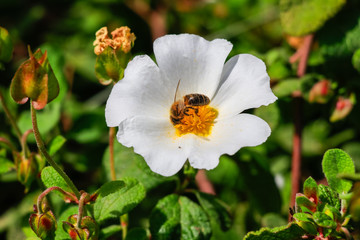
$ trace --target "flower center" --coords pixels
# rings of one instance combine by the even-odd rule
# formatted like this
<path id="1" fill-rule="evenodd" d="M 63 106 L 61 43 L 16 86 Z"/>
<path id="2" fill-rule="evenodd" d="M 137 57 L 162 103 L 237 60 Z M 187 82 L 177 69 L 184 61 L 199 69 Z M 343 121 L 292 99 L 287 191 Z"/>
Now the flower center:
<path id="1" fill-rule="evenodd" d="M 218 115 L 218 111 L 208 105 L 202 105 L 200 106 L 189 106 L 185 107 L 179 117 L 174 121 L 171 116 L 172 123 L 176 129 L 176 135 L 180 136 L 191 133 L 200 136 L 205 137 L 211 134 L 211 130 L 213 126 Z"/>

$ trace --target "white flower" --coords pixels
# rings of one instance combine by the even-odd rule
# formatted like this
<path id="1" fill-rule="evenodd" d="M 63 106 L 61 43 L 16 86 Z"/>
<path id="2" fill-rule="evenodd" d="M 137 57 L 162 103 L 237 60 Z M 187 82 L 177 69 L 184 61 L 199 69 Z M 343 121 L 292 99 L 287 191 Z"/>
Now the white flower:
<path id="1" fill-rule="evenodd" d="M 265 64 L 260 59 L 248 54 L 236 55 L 224 64 L 226 58 L 232 48 L 232 44 L 226 40 L 220 39 L 208 41 L 196 35 L 183 34 L 179 35 L 169 35 L 156 39 L 154 43 L 154 51 L 157 64 L 147 55 L 137 56 L 128 65 L 125 71 L 124 78 L 114 86 L 107 102 L 105 113 L 107 125 L 111 127 L 119 126 L 117 137 L 119 142 L 128 147 L 134 147 L 134 151 L 143 156 L 150 168 L 155 172 L 165 176 L 170 176 L 178 172 L 188 159 L 192 167 L 202 169 L 211 169 L 217 166 L 219 162 L 219 157 L 223 154 L 234 154 L 242 147 L 259 145 L 265 141 L 271 133 L 271 129 L 265 121 L 251 114 L 240 113 L 247 109 L 254 108 L 272 103 L 277 99 L 271 90 Z M 190 94 L 200 94 L 203 106 L 184 105 L 184 96 Z M 178 107 L 180 116 L 175 119 L 170 119 L 171 111 L 173 107 Z M 209 105 L 204 103 L 206 96 L 210 101 Z M 174 103 L 175 92 L 179 83 L 178 90 L 176 94 L 176 103 Z"/>

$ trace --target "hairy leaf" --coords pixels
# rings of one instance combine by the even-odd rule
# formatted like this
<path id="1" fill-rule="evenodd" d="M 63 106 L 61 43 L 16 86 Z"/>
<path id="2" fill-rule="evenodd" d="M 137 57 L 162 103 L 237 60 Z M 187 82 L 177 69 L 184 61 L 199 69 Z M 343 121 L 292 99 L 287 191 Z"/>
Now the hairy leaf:
<path id="1" fill-rule="evenodd" d="M 269 229 L 271 228 L 262 228 L 261 230 L 254 232 L 249 232 L 244 238 L 244 240 L 265 240 L 263 239 L 272 240 L 298 240 L 302 239 L 302 235 L 305 233 L 303 229 L 296 224 L 294 223 L 288 224 L 290 225 Z"/>
<path id="2" fill-rule="evenodd" d="M 202 208 L 198 205 L 185 197 L 172 194 L 160 200 L 153 210 L 150 219 L 150 229 L 153 239 L 192 239 L 210 239 L 211 233 L 210 221 Z"/>
<path id="3" fill-rule="evenodd" d="M 94 216 L 96 221 L 100 223 L 113 218 L 118 218 L 122 215 L 128 212 L 140 203 L 144 199 L 145 195 L 145 190 L 143 186 L 136 179 L 130 178 L 124 178 L 126 179 L 105 183 L 98 191 L 98 197 L 94 205 Z"/>
<path id="4" fill-rule="evenodd" d="M 281 22 L 285 32 L 290 35 L 296 36 L 300 36 L 315 32 L 330 18 L 336 14 L 342 7 L 345 4 L 346 0 L 328 0 L 325 2 L 322 0 L 305 0 L 301 1 L 293 0 L 280 0 L 280 6 L 281 14 L 280 12 Z"/>
<path id="5" fill-rule="evenodd" d="M 44 184 L 47 188 L 55 186 L 59 187 L 66 191 L 71 192 L 73 191 L 70 189 L 65 181 L 58 173 L 53 167 L 49 166 L 43 169 L 41 173 L 41 179 Z"/>
<path id="6" fill-rule="evenodd" d="M 53 155 L 65 144 L 66 140 L 63 136 L 59 135 L 55 137 L 51 142 L 49 146 L 49 154 L 52 155 Z"/>
<path id="7" fill-rule="evenodd" d="M 352 188 L 352 183 L 346 180 L 337 178 L 337 175 L 341 173 L 355 173 L 355 169 L 354 164 L 350 156 L 343 151 L 339 149 L 332 149 L 327 151 L 324 155 L 323 162 L 322 160 L 323 171 L 327 179 L 329 186 L 333 189 L 339 193 L 346 193 Z"/>

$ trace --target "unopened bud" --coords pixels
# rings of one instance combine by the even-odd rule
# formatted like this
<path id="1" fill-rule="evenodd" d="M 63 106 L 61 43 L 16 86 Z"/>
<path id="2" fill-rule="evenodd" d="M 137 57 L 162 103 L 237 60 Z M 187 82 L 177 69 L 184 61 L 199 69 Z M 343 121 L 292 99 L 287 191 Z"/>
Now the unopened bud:
<path id="1" fill-rule="evenodd" d="M 314 102 L 323 104 L 324 103 L 325 103 L 330 99 L 333 94 L 333 92 L 331 88 L 331 82 L 328 80 L 322 80 L 318 82 L 311 88 L 309 95 L 309 102 L 312 103 Z"/>
<path id="2" fill-rule="evenodd" d="M 43 54 L 39 48 L 34 54 L 29 50 L 30 58 L 20 65 L 13 78 L 11 84 L 10 88 L 12 97 L 17 103 L 22 104 L 26 103 L 29 98 L 33 100 L 32 101 L 34 108 L 38 110 L 43 108 L 51 101 L 56 98 L 59 92 L 59 87 L 58 82 L 52 70 L 47 57 L 47 51 Z"/>
<path id="3" fill-rule="evenodd" d="M 126 27 L 122 27 L 118 28 L 111 32 L 112 38 L 109 38 L 108 31 L 106 27 L 102 27 L 96 34 L 96 39 L 93 44 L 95 45 L 94 51 L 97 56 L 95 67 L 95 73 L 101 84 L 106 85 L 110 84 L 112 82 L 117 82 L 122 78 L 127 64 L 131 58 L 131 54 L 130 52 L 134 44 L 136 38 L 134 34 L 130 32 L 130 28 Z"/>
<path id="4" fill-rule="evenodd" d="M 95 220 L 89 216 L 86 216 L 81 219 L 81 223 L 79 227 L 76 226 L 78 216 L 79 215 L 75 214 L 68 217 L 67 221 L 63 221 L 63 227 L 64 231 L 68 233 L 71 239 L 72 240 L 96 240 L 98 239 L 99 231 L 99 227 Z"/>
<path id="5" fill-rule="evenodd" d="M 55 235 L 55 232 L 57 228 L 57 223 L 55 217 L 51 211 L 50 210 L 46 212 L 41 214 L 37 213 L 35 213 L 30 216 L 29 222 L 32 229 L 40 239 L 54 239 Z"/>
<path id="6" fill-rule="evenodd" d="M 339 97 L 336 103 L 335 109 L 334 110 L 330 118 L 330 121 L 333 122 L 341 120 L 348 116 L 352 110 L 354 101 L 350 98 Z"/>
<path id="7" fill-rule="evenodd" d="M 17 173 L 18 180 L 25 186 L 25 192 L 27 192 L 32 182 L 36 177 L 37 173 L 37 165 L 33 154 L 28 157 L 27 158 L 19 154 L 14 154 L 17 172 Z"/>
<path id="8" fill-rule="evenodd" d="M 8 62 L 11 60 L 13 51 L 13 45 L 8 32 L 5 28 L 0 27 L 0 70 L 4 68 L 2 62 Z"/>

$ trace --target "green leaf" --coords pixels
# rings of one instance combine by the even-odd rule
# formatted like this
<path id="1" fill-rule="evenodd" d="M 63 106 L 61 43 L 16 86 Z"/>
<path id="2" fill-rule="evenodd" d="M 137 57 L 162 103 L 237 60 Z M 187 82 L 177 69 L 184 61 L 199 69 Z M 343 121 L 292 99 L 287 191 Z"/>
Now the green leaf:
<path id="1" fill-rule="evenodd" d="M 51 104 L 47 104 L 44 109 L 40 110 L 42 111 L 37 111 L 37 118 L 39 129 L 41 135 L 44 136 L 57 125 L 60 119 L 61 105 L 60 103 L 54 102 Z M 20 116 L 18 122 L 19 127 L 22 133 L 23 132 L 24 132 L 28 130 L 28 129 L 32 129 L 32 124 L 30 115 L 30 111 L 23 111 Z M 35 139 L 32 133 L 28 138 L 29 142 L 35 142 Z"/>
<path id="2" fill-rule="evenodd" d="M 294 219 L 298 221 L 305 222 L 312 222 L 312 218 L 313 218 L 311 214 L 307 213 L 295 213 L 293 216 Z"/>
<path id="3" fill-rule="evenodd" d="M 258 108 L 255 109 L 254 114 L 259 117 L 263 119 L 268 123 L 271 128 L 271 129 L 275 129 L 277 127 L 280 120 L 281 119 L 280 114 L 280 110 L 276 102 L 267 106 L 262 106 Z"/>
<path id="4" fill-rule="evenodd" d="M 159 201 L 153 210 L 150 217 L 150 229 L 153 239 L 185 239 L 183 240 L 192 239 L 210 239 L 211 233 L 210 221 L 205 213 L 200 206 L 185 197 L 173 194 L 167 196 Z"/>
<path id="5" fill-rule="evenodd" d="M 352 59 L 352 63 L 355 69 L 359 72 L 360 72 L 360 48 L 356 50 L 353 55 Z"/>
<path id="6" fill-rule="evenodd" d="M 48 151 L 50 155 L 54 155 L 64 144 L 66 141 L 66 140 L 63 136 L 59 135 L 55 137 L 51 142 L 49 146 L 49 150 Z"/>
<path id="7" fill-rule="evenodd" d="M 322 212 L 327 215 L 333 220 L 336 222 L 339 221 L 340 223 L 341 219 L 341 215 L 340 211 L 336 208 L 328 204 L 326 204 L 323 209 Z"/>
<path id="8" fill-rule="evenodd" d="M 273 91 L 275 95 L 279 98 L 290 96 L 293 92 L 301 89 L 301 83 L 299 79 L 288 79 L 280 82 L 276 85 L 274 86 Z"/>
<path id="9" fill-rule="evenodd" d="M 136 179 L 130 178 L 125 178 L 122 180 L 114 181 L 106 183 L 98 190 L 98 197 L 94 205 L 94 216 L 97 222 L 101 224 L 103 222 L 109 219 L 115 218 L 119 218 L 123 214 L 127 213 L 140 203 L 145 197 L 145 190 L 141 183 L 139 183 Z"/>
<path id="10" fill-rule="evenodd" d="M 287 224 L 288 223 L 287 218 L 285 221 L 284 217 L 279 214 L 275 213 L 268 213 L 264 215 L 261 220 L 261 225 L 264 227 L 272 228 L 277 227 L 283 226 Z"/>
<path id="11" fill-rule="evenodd" d="M 315 32 L 330 18 L 336 14 L 342 7 L 345 4 L 346 0 L 328 0 L 325 2 L 322 0 L 305 0 L 301 1 L 293 0 L 280 0 L 280 14 L 281 22 L 285 32 L 290 35 L 295 36 L 300 36 Z"/>
<path id="12" fill-rule="evenodd" d="M 332 220 L 330 216 L 329 216 L 324 213 L 320 212 L 316 212 L 313 214 L 313 218 L 315 222 L 318 226 L 328 228 L 332 228 L 332 229 L 336 228 L 336 222 Z"/>
<path id="13" fill-rule="evenodd" d="M 339 194 L 330 188 L 330 187 L 320 184 L 319 183 L 318 188 L 319 198 L 322 203 L 325 204 L 327 203 L 328 204 L 336 208 L 336 209 L 340 209 L 340 203 Z"/>
<path id="14" fill-rule="evenodd" d="M 127 233 L 126 238 L 125 240 L 145 240 L 150 239 L 147 236 L 146 230 L 142 228 L 133 228 Z"/>
<path id="15" fill-rule="evenodd" d="M 132 177 L 138 179 L 142 183 L 146 190 L 152 189 L 162 183 L 175 180 L 178 176 L 168 177 L 164 177 L 151 171 L 143 158 L 139 155 L 135 153 L 132 148 L 128 148 L 115 141 L 114 144 L 114 157 L 116 177 L 118 178 L 123 177 Z M 111 178 L 110 173 L 110 169 L 109 158 L 110 160 L 109 148 L 107 148 L 102 159 L 107 179 L 110 181 Z"/>
<path id="16" fill-rule="evenodd" d="M 319 43 L 321 53 L 324 55 L 325 59 L 338 58 L 332 62 L 334 63 L 325 69 L 330 70 L 330 67 L 341 68 L 347 65 L 346 70 L 350 69 L 352 70 L 351 62 L 351 58 L 356 50 L 360 48 L 360 18 L 358 12 L 360 5 L 359 1 L 348 1 L 348 4 L 345 5 L 344 10 L 339 13 L 336 18 L 334 18 L 327 22 L 324 27 L 318 32 L 317 36 Z"/>
<path id="17" fill-rule="evenodd" d="M 78 213 L 78 206 L 72 206 L 74 205 L 70 206 L 64 210 L 62 210 L 61 214 L 57 219 L 57 224 L 58 226 L 62 226 L 63 225 L 63 221 L 68 221 L 68 217 L 70 216 Z M 55 240 L 66 240 L 70 239 L 69 235 L 68 233 L 64 231 L 63 227 L 58 227 L 55 233 Z"/>
<path id="18" fill-rule="evenodd" d="M 349 208 L 350 213 L 353 220 L 359 222 L 360 220 L 360 182 L 357 182 L 354 186 L 353 190 L 353 194 L 350 201 Z"/>
<path id="19" fill-rule="evenodd" d="M 352 183 L 346 180 L 337 178 L 337 175 L 341 173 L 355 173 L 355 169 L 354 164 L 352 160 L 348 154 L 343 151 L 339 149 L 332 149 L 327 151 L 324 155 L 322 163 L 323 171 L 330 187 L 339 193 L 346 193 L 352 188 Z"/>
<path id="20" fill-rule="evenodd" d="M 297 208 L 298 207 L 300 207 L 303 212 L 311 211 L 312 212 L 316 211 L 317 206 L 316 205 L 314 202 L 310 201 L 307 197 L 303 196 L 296 196 L 296 200 L 295 200 Z"/>
<path id="21" fill-rule="evenodd" d="M 311 177 L 308 177 L 304 183 L 303 189 L 304 195 L 308 198 L 312 198 L 317 204 L 318 196 L 318 186 L 315 180 Z"/>
<path id="22" fill-rule="evenodd" d="M 181 227 L 180 220 L 181 216 L 180 211 L 179 196 L 174 194 L 169 195 L 162 199 L 157 203 L 150 216 L 150 229 L 152 236 L 155 240 L 158 239 L 180 239 L 181 233 Z"/>
<path id="23" fill-rule="evenodd" d="M 49 166 L 43 169 L 41 173 L 41 179 L 44 184 L 47 188 L 55 186 L 59 187 L 68 192 L 72 192 L 72 191 L 65 181 L 58 173 L 53 167 Z"/>
<path id="24" fill-rule="evenodd" d="M 216 224 L 220 225 L 221 229 L 224 231 L 228 230 L 231 226 L 232 221 L 230 215 L 228 211 L 225 207 L 223 203 L 216 199 L 213 195 L 207 194 L 200 192 L 196 192 L 196 196 L 201 206 L 206 213 L 209 217 L 210 221 L 214 221 Z"/>
<path id="25" fill-rule="evenodd" d="M 195 239 L 210 239 L 211 235 L 211 229 L 210 222 L 206 214 L 200 206 L 185 197 L 180 197 L 179 202 L 180 206 L 181 206 L 180 210 L 181 220 L 181 238 L 185 240 L 186 239 L 192 240 Z"/>
<path id="26" fill-rule="evenodd" d="M 15 164 L 11 161 L 7 159 L 4 157 L 0 157 L 0 175 L 8 172 L 12 170 L 13 169 L 15 169 Z"/>
<path id="27" fill-rule="evenodd" d="M 109 225 L 111 226 L 102 227 L 100 231 L 100 234 L 99 239 L 107 239 L 113 235 L 120 232 L 122 229 L 123 228 L 119 225 Z"/>
<path id="28" fill-rule="evenodd" d="M 13 53 L 13 45 L 10 36 L 8 32 L 5 28 L 1 27 L 0 28 L 0 63 L 3 62 L 8 62 L 11 60 Z M 1 71 L 1 67 L 0 65 L 0 69 Z"/>
<path id="29" fill-rule="evenodd" d="M 249 232 L 244 238 L 244 240 L 265 240 L 263 239 L 270 240 L 300 240 L 302 239 L 302 235 L 305 233 L 303 229 L 296 224 L 294 223 L 288 224 L 290 225 L 269 229 L 271 228 L 262 228 L 261 230 L 254 232 Z"/>

